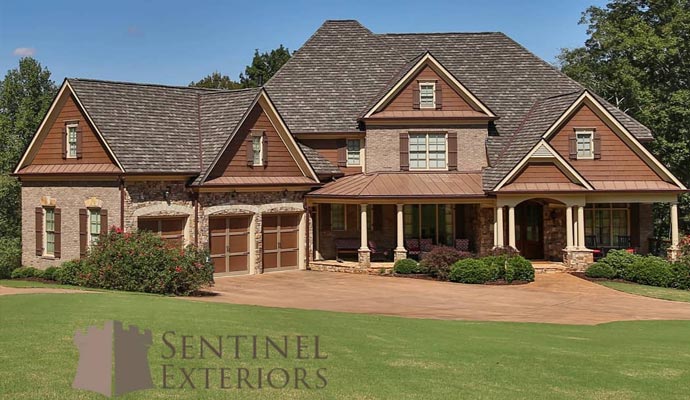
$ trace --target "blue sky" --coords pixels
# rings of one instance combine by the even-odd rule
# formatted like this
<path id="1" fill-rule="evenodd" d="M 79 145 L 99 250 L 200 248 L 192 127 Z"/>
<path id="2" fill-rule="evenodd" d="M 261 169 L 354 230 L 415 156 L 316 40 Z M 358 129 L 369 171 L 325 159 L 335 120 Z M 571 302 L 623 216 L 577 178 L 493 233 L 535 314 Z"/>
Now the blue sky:
<path id="1" fill-rule="evenodd" d="M 21 54 L 31 54 L 52 71 L 54 80 L 59 83 L 65 77 L 76 77 L 185 85 L 214 71 L 219 71 L 236 79 L 251 60 L 254 49 L 269 50 L 283 44 L 291 50 L 298 49 L 326 19 L 356 19 L 375 33 L 396 32 L 502 31 L 548 62 L 553 62 L 560 48 L 581 46 L 586 37 L 585 27 L 577 24 L 582 11 L 591 5 L 604 5 L 603 1 L 594 0 L 482 1 L 434 1 L 430 0 L 362 1 L 356 0 L 334 1 L 209 1 L 205 0 L 185 1 L 97 1 L 9 1 L 0 2 L 0 72 L 3 76 L 8 69 L 15 67 Z"/>

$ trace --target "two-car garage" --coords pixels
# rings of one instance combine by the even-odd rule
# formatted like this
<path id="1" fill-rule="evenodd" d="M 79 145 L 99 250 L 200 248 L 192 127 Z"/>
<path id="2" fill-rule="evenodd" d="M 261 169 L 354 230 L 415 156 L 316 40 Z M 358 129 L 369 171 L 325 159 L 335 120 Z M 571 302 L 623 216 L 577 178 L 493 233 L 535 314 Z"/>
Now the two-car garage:
<path id="1" fill-rule="evenodd" d="M 209 217 L 209 246 L 211 260 L 214 266 L 214 272 L 218 274 L 246 274 L 252 272 L 251 263 L 260 255 L 263 272 L 269 272 L 282 270 L 297 269 L 300 263 L 300 222 L 303 214 L 297 213 L 275 214 L 267 213 L 265 214 L 253 214 L 214 216 Z M 261 218 L 261 243 L 256 243 L 257 238 L 254 234 L 257 216 Z"/>

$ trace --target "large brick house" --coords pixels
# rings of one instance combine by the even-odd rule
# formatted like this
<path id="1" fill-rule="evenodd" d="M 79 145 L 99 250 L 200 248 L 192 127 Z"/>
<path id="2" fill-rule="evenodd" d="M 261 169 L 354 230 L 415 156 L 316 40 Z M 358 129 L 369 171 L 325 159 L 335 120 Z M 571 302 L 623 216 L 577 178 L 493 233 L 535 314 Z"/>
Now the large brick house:
<path id="1" fill-rule="evenodd" d="M 512 246 L 531 259 L 563 260 L 569 267 L 580 268 L 592 261 L 594 249 L 624 247 L 647 253 L 652 228 L 651 203 L 671 203 L 672 249 L 678 244 L 677 196 L 687 189 L 645 147 L 653 138 L 649 129 L 547 64 L 501 33 L 375 34 L 355 21 L 327 21 L 263 88 L 228 91 L 67 78 L 15 172 L 22 182 L 23 264 L 42 268 L 85 255 L 92 242 L 110 226 L 154 230 L 171 242 L 209 247 L 217 274 L 257 273 L 307 267 L 310 262 L 352 256 L 364 267 L 375 257 L 398 259 L 431 245 L 444 244 L 482 253 L 494 247 Z"/>

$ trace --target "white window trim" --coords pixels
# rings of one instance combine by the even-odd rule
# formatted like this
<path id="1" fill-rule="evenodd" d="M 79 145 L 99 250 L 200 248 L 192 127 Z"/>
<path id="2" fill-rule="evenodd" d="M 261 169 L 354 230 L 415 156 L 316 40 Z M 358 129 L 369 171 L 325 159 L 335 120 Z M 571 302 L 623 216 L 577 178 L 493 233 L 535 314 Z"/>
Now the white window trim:
<path id="1" fill-rule="evenodd" d="M 263 166 L 264 150 L 264 139 L 263 135 L 254 135 L 256 136 L 252 136 L 252 157 L 254 157 L 254 140 L 259 137 L 259 159 L 258 163 L 254 162 L 254 160 L 251 161 L 253 161 L 252 165 L 255 166 Z"/>
<path id="2" fill-rule="evenodd" d="M 585 160 L 589 160 L 594 159 L 595 150 L 594 148 L 595 144 L 594 137 L 594 130 L 588 129 L 575 129 L 576 145 L 576 159 L 580 160 L 584 159 Z M 590 145 L 590 156 L 581 156 L 579 150 L 579 135 L 589 135 Z"/>
<path id="3" fill-rule="evenodd" d="M 408 132 L 408 160 L 409 170 L 420 171 L 448 171 L 448 134 L 444 132 Z M 445 168 L 431 168 L 429 160 L 429 135 L 440 135 L 442 134 L 444 135 L 445 143 Z M 412 167 L 411 153 L 411 135 L 426 135 L 426 168 Z"/>
<path id="4" fill-rule="evenodd" d="M 435 98 L 436 90 L 436 82 L 427 82 L 421 81 L 423 82 L 419 82 L 419 103 L 420 109 L 435 109 L 436 107 L 436 96 Z M 432 105 L 423 105 L 422 98 L 422 87 L 423 85 L 428 86 L 428 85 L 432 86 Z"/>
<path id="5" fill-rule="evenodd" d="M 341 229 L 334 229 L 333 226 L 333 205 L 336 205 L 335 203 L 331 205 L 330 215 L 329 216 L 331 224 L 331 231 L 340 232 L 348 231 L 347 230 L 348 223 L 347 218 L 347 204 L 337 204 L 342 206 L 343 214 L 343 228 Z"/>
<path id="6" fill-rule="evenodd" d="M 350 167 L 362 167 L 363 165 L 363 143 L 362 139 L 346 139 L 346 152 L 347 166 Z M 350 152 L 348 144 L 351 141 L 358 141 L 359 143 L 359 162 L 358 164 L 354 164 L 350 163 L 350 160 L 349 156 Z"/>
<path id="7" fill-rule="evenodd" d="M 78 123 L 71 123 L 66 125 L 66 133 L 65 131 L 66 138 L 65 142 L 66 144 L 65 155 L 66 153 L 66 158 L 72 159 L 76 159 L 77 158 L 78 148 L 76 148 L 77 145 L 78 147 L 78 141 L 77 137 L 78 133 Z M 75 151 L 74 155 L 70 155 L 70 141 L 69 134 L 70 128 L 75 128 L 75 140 L 77 140 L 76 145 L 75 143 Z"/>
<path id="8" fill-rule="evenodd" d="M 49 254 L 47 247 L 48 240 L 47 239 L 48 235 L 47 224 L 47 214 L 48 216 L 47 210 L 49 209 L 53 210 L 53 242 L 55 235 L 55 216 L 54 212 L 55 208 L 53 207 L 43 207 L 43 257 L 56 257 L 54 252 L 55 248 L 55 242 L 54 245 L 53 252 Z"/>
<path id="9" fill-rule="evenodd" d="M 99 208 L 87 208 L 87 246 L 90 250 L 93 244 L 91 238 L 92 238 L 91 223 L 92 213 L 96 213 L 99 221 L 99 228 L 102 230 L 100 218 L 100 213 L 101 209 Z M 100 240 L 100 229 L 98 233 Z"/>

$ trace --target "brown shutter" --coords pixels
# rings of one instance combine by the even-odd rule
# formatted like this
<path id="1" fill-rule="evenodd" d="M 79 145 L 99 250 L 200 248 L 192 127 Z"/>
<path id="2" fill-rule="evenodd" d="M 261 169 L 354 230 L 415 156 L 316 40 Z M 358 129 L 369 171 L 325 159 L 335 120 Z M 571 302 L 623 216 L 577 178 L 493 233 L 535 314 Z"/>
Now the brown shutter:
<path id="1" fill-rule="evenodd" d="M 409 136 L 407 132 L 401 132 L 399 137 L 400 147 L 400 171 L 409 171 Z"/>
<path id="2" fill-rule="evenodd" d="M 572 133 L 569 138 L 569 157 L 572 161 L 577 159 L 577 141 L 575 133 Z"/>
<path id="3" fill-rule="evenodd" d="M 36 250 L 36 256 L 43 256 L 43 207 L 35 207 L 35 238 L 36 242 L 35 246 Z"/>
<path id="4" fill-rule="evenodd" d="M 105 208 L 100 210 L 101 223 L 100 230 L 100 234 L 103 235 L 107 234 L 108 230 L 108 212 Z"/>
<path id="5" fill-rule="evenodd" d="M 420 95 L 419 84 L 420 83 L 416 82 L 411 83 L 414 85 L 412 90 L 413 100 L 413 109 L 416 110 L 420 109 Z"/>
<path id="6" fill-rule="evenodd" d="M 80 257 L 85 257 L 87 252 L 87 238 L 88 240 L 87 232 L 88 214 L 86 209 L 79 209 L 79 237 L 80 253 Z"/>
<path id="7" fill-rule="evenodd" d="M 601 138 L 600 134 L 595 131 L 593 134 L 594 159 L 601 159 Z"/>
<path id="8" fill-rule="evenodd" d="M 458 153 L 457 132 L 448 132 L 448 170 L 457 170 L 458 165 L 457 160 Z"/>
<path id="9" fill-rule="evenodd" d="M 61 209 L 55 207 L 54 214 L 54 258 L 61 258 Z"/>
<path id="10" fill-rule="evenodd" d="M 327 231 L 331 231 L 331 204 L 319 204 L 320 218 L 321 230 Z"/>
<path id="11" fill-rule="evenodd" d="M 251 135 L 248 135 L 246 141 L 246 161 L 248 166 L 253 166 L 253 140 Z"/>
<path id="12" fill-rule="evenodd" d="M 441 85 L 437 80 L 435 87 L 435 109 L 437 110 L 441 110 L 442 108 L 442 90 Z"/>
<path id="13" fill-rule="evenodd" d="M 346 139 L 338 139 L 337 142 L 337 147 L 338 167 L 346 167 L 347 165 L 347 143 Z"/>
<path id="14" fill-rule="evenodd" d="M 262 148 L 262 162 L 263 166 L 267 166 L 268 164 L 268 152 L 269 154 L 268 147 L 268 137 L 265 132 L 262 135 L 263 139 L 261 140 L 263 141 Z"/>
<path id="15" fill-rule="evenodd" d="M 82 158 L 82 154 L 83 132 L 81 126 L 82 125 L 77 125 L 76 130 L 76 137 L 77 141 L 76 152 L 76 156 L 79 160 L 80 159 Z"/>
<path id="16" fill-rule="evenodd" d="M 67 158 L 67 138 L 68 132 L 67 125 L 65 125 L 63 130 L 61 144 L 62 142 L 62 158 L 65 159 Z"/>

